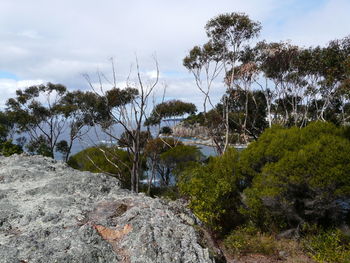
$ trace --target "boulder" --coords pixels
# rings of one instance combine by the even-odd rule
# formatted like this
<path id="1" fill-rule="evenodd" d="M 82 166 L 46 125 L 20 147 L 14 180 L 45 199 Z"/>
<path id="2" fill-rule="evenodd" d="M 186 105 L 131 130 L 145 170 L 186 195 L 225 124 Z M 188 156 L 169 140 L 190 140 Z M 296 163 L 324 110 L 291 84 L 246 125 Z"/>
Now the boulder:
<path id="1" fill-rule="evenodd" d="M 199 223 L 196 217 L 180 202 L 171 202 L 160 199 L 154 199 L 141 194 L 136 194 L 120 188 L 118 179 L 104 175 L 78 171 L 68 167 L 65 163 L 41 156 L 14 155 L 10 157 L 0 157 L 0 262 L 8 263 L 61 262 L 82 262 L 86 263 L 105 262 L 153 262 L 215 262 L 209 255 L 208 249 L 202 247 L 194 226 Z"/>

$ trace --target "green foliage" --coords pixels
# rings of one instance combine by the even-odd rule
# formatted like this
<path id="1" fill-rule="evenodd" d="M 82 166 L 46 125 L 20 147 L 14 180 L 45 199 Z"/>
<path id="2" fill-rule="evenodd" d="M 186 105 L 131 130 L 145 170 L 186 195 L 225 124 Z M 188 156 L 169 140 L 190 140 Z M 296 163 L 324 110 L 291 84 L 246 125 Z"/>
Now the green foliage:
<path id="1" fill-rule="evenodd" d="M 66 140 L 63 140 L 59 141 L 56 145 L 56 151 L 60 152 L 64 157 L 69 151 L 70 151 L 68 143 Z"/>
<path id="2" fill-rule="evenodd" d="M 242 154 L 240 161 L 240 169 L 244 179 L 244 187 L 250 186 L 244 191 L 245 199 L 245 207 L 240 210 L 263 229 L 270 229 L 273 225 L 278 229 L 289 227 L 295 227 L 305 222 L 313 222 L 324 225 L 341 223 L 346 215 L 342 204 L 350 195 L 350 178 L 349 174 L 350 166 L 350 141 L 343 137 L 343 130 L 328 123 L 315 122 L 302 129 L 294 128 L 286 129 L 275 127 L 266 131 L 256 142 L 251 144 Z"/>
<path id="3" fill-rule="evenodd" d="M 171 128 L 167 126 L 163 126 L 160 131 L 160 134 L 171 135 L 172 133 L 172 129 Z"/>
<path id="4" fill-rule="evenodd" d="M 212 229 L 222 231 L 226 231 L 236 225 L 241 219 L 237 211 L 240 204 L 240 195 L 238 186 L 240 179 L 238 172 L 238 154 L 235 149 L 231 148 L 222 156 L 211 158 L 208 164 L 204 165 L 198 164 L 194 164 L 183 171 L 181 174 L 179 185 L 180 192 L 185 195 L 190 199 L 190 206 L 196 215 Z"/>
<path id="5" fill-rule="evenodd" d="M 326 263 L 324 262 L 333 263 L 346 263 L 350 262 L 350 248 L 349 237 L 345 236 L 339 229 L 331 229 L 326 231 L 318 229 L 317 233 L 306 236 L 302 241 L 303 245 L 306 250 L 315 261 L 321 263 Z"/>
<path id="6" fill-rule="evenodd" d="M 136 134 L 136 130 L 129 131 L 129 130 L 123 132 L 118 140 L 118 145 L 121 147 L 125 147 L 131 149 L 133 146 Z M 151 139 L 151 134 L 147 131 L 140 131 L 139 136 L 139 143 L 140 149 L 144 149 L 149 139 Z"/>
<path id="7" fill-rule="evenodd" d="M 51 146 L 50 148 L 50 143 L 44 135 L 41 135 L 37 138 L 33 138 L 26 146 L 27 149 L 29 153 L 39 155 L 50 157 L 53 157 L 53 152 Z"/>
<path id="8" fill-rule="evenodd" d="M 182 143 L 181 142 L 177 142 L 172 138 L 161 138 L 157 138 L 148 140 L 144 150 L 145 155 L 150 158 L 158 158 L 157 160 L 159 163 L 160 154 L 167 151 L 168 150 L 177 145 L 182 145 Z"/>
<path id="9" fill-rule="evenodd" d="M 128 88 L 123 89 L 115 88 L 112 89 L 107 91 L 105 97 L 108 104 L 107 104 L 109 108 L 119 107 L 127 104 L 134 100 L 135 98 L 139 93 L 137 89 L 128 87 Z"/>
<path id="10" fill-rule="evenodd" d="M 21 147 L 18 145 L 12 143 L 12 141 L 3 141 L 5 142 L 0 142 L 0 154 L 5 156 L 7 157 L 14 154 L 21 154 L 23 151 L 22 147 Z"/>
<path id="11" fill-rule="evenodd" d="M 278 245 L 274 237 L 268 234 L 261 233 L 257 228 L 251 225 L 246 225 L 248 226 L 243 226 L 239 227 L 233 231 L 225 238 L 224 243 L 226 248 L 228 252 L 234 255 L 245 255 L 250 253 L 255 254 L 272 255 L 276 253 L 278 249 Z"/>
<path id="12" fill-rule="evenodd" d="M 264 130 L 267 126 L 266 117 L 266 101 L 264 96 L 261 91 L 248 91 L 237 89 L 229 89 L 226 93 L 221 100 L 223 105 L 218 105 L 219 107 L 223 107 L 224 103 L 228 103 L 229 119 L 229 124 L 230 132 L 238 134 L 248 133 L 249 136 L 256 139 Z"/>
<path id="13" fill-rule="evenodd" d="M 205 120 L 203 112 L 199 112 L 201 113 L 191 115 L 187 117 L 187 118 L 183 120 L 183 123 L 186 125 L 190 125 L 199 124 L 203 126 L 205 122 Z"/>
<path id="14" fill-rule="evenodd" d="M 2 141 L 6 141 L 8 137 L 8 135 L 10 131 L 13 127 L 14 125 L 13 120 L 12 120 L 10 115 L 6 112 L 4 112 L 0 111 L 0 142 Z"/>
<path id="15" fill-rule="evenodd" d="M 288 129 L 276 125 L 271 128 L 265 130 L 256 142 L 252 142 L 245 151 L 243 151 L 240 160 L 242 172 L 245 178 L 246 187 L 250 185 L 252 179 L 259 173 L 261 173 L 263 167 L 267 164 L 279 161 L 286 153 L 295 151 L 299 149 L 304 145 L 318 139 L 323 134 L 332 134 L 341 136 L 343 132 L 333 124 L 324 122 L 315 122 L 302 129 L 296 127 L 292 127 Z"/>
<path id="16" fill-rule="evenodd" d="M 148 165 L 151 171 L 160 179 L 162 186 L 169 187 L 171 183 L 171 177 L 176 177 L 178 173 L 187 167 L 191 163 L 200 161 L 203 157 L 198 147 L 185 145 L 171 138 L 158 138 L 149 140 L 145 148 L 144 154 L 148 159 L 149 163 Z"/>
<path id="17" fill-rule="evenodd" d="M 99 146 L 97 147 L 91 147 L 84 150 L 70 157 L 68 164 L 72 167 L 84 171 L 88 171 L 96 173 L 100 173 L 102 172 L 112 176 L 117 177 L 120 181 L 123 187 L 130 188 L 130 172 L 129 168 L 131 165 L 129 157 L 127 152 L 121 150 L 114 147 Z M 115 164 L 116 165 L 111 164 L 107 159 L 107 158 Z"/>
<path id="18" fill-rule="evenodd" d="M 30 138 L 30 142 L 27 148 L 32 153 L 54 157 L 55 148 L 58 140 L 67 126 L 70 128 L 70 145 L 76 137 L 80 129 L 86 124 L 81 116 L 76 114 L 78 110 L 77 99 L 77 94 L 82 94 L 81 92 L 73 93 L 69 93 L 64 85 L 48 83 L 44 85 L 38 85 L 29 87 L 23 90 L 16 90 L 16 98 L 10 98 L 7 102 L 7 111 L 13 122 L 18 133 L 26 133 Z M 69 151 L 65 154 L 68 158 Z M 69 146 L 65 149 L 70 150 Z"/>
<path id="19" fill-rule="evenodd" d="M 166 151 L 160 154 L 160 159 L 163 164 L 171 169 L 172 171 L 176 169 L 179 170 L 176 172 L 178 172 L 182 169 L 189 163 L 195 162 L 199 162 L 202 158 L 203 157 L 198 147 L 189 145 L 188 145 L 179 144 L 174 147 L 173 147 Z"/>
<path id="20" fill-rule="evenodd" d="M 178 117 L 182 116 L 186 114 L 194 114 L 197 110 L 196 106 L 192 103 L 189 103 L 183 102 L 179 100 L 173 100 L 165 102 L 156 105 L 152 112 L 150 116 L 146 121 L 145 124 L 146 126 L 159 124 L 163 119 L 168 118 Z"/>
<path id="21" fill-rule="evenodd" d="M 261 28 L 260 23 L 251 20 L 248 15 L 241 13 L 225 13 L 227 14 L 222 14 L 208 21 L 205 28 L 208 36 L 210 38 L 215 42 L 222 43 L 228 43 L 228 45 L 235 45 L 239 46 L 243 42 L 251 39 L 255 37 L 259 34 Z"/>

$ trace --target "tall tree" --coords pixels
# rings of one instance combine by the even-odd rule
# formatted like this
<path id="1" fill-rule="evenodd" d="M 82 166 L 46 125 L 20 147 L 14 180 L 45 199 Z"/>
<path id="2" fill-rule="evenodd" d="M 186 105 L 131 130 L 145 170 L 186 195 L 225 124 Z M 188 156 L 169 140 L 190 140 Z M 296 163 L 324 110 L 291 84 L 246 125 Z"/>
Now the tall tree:
<path id="1" fill-rule="evenodd" d="M 142 129 L 148 114 L 147 109 L 152 94 L 158 82 L 159 75 L 158 62 L 155 60 L 157 74 L 155 79 L 146 83 L 143 78 L 139 66 L 137 59 L 136 62 L 136 78 L 132 83 L 129 78 L 125 89 L 117 88 L 117 79 L 113 61 L 112 62 L 112 81 L 108 82 L 113 85 L 110 90 L 105 90 L 99 73 L 99 79 L 98 90 L 88 76 L 86 76 L 88 83 L 93 91 L 89 93 L 91 97 L 89 104 L 85 111 L 90 113 L 94 124 L 98 126 L 108 137 L 115 141 L 120 141 L 120 135 L 115 129 L 117 126 L 122 128 L 124 136 L 126 139 L 127 145 L 126 145 L 130 158 L 131 165 L 129 167 L 131 178 L 131 190 L 135 192 L 139 192 L 139 179 L 142 173 L 142 149 L 143 133 Z M 118 168 L 118 164 L 114 162 L 105 154 L 106 159 Z"/>
<path id="2" fill-rule="evenodd" d="M 208 43 L 201 47 L 195 46 L 190 52 L 188 56 L 184 58 L 183 64 L 194 75 L 197 86 L 204 95 L 204 101 L 203 105 L 204 111 L 204 118 L 207 119 L 207 102 L 209 102 L 211 107 L 215 110 L 210 98 L 210 91 L 214 81 L 220 76 L 227 79 L 226 83 L 228 89 L 232 88 L 234 84 L 234 79 L 237 78 L 235 68 L 240 64 L 240 51 L 249 41 L 258 35 L 261 28 L 260 23 L 251 20 L 246 14 L 238 13 L 228 13 L 217 16 L 207 22 L 205 27 L 207 35 L 209 39 Z M 219 114 L 225 130 L 224 136 L 220 136 L 212 135 L 218 153 L 221 154 L 226 150 L 229 140 L 229 123 L 227 105 L 224 105 L 223 115 Z M 224 137 L 224 142 L 220 139 Z"/>
<path id="3" fill-rule="evenodd" d="M 57 143 L 56 148 L 57 151 L 62 153 L 65 161 L 67 162 L 69 158 L 74 142 L 79 138 L 81 138 L 89 132 L 91 126 L 93 126 L 93 121 L 91 115 L 86 110 L 91 100 L 91 94 L 83 92 L 78 90 L 78 91 L 67 92 L 60 100 L 60 104 L 63 116 L 66 120 L 66 125 L 69 130 L 68 135 L 66 140 L 62 140 Z"/>
<path id="4" fill-rule="evenodd" d="M 42 85 L 32 86 L 25 89 L 16 91 L 16 97 L 12 98 L 7 101 L 7 110 L 13 117 L 16 124 L 17 132 L 22 133 L 24 132 L 28 134 L 30 139 L 30 144 L 38 147 L 32 151 L 36 151 L 44 147 L 46 155 L 54 157 L 55 148 L 61 135 L 65 128 L 66 120 L 63 115 L 62 108 L 60 104 L 60 99 L 67 91 L 66 87 L 60 84 L 47 83 L 46 85 Z"/>

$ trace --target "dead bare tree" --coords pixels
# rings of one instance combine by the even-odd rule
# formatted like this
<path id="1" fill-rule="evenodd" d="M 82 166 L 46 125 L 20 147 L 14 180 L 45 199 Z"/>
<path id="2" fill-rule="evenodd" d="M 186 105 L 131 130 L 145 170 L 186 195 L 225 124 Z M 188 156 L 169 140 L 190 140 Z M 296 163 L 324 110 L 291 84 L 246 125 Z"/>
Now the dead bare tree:
<path id="1" fill-rule="evenodd" d="M 133 80 L 129 75 L 126 81 L 126 87 L 122 89 L 117 87 L 117 77 L 113 59 L 111 60 L 112 70 L 112 78 L 111 82 L 105 75 L 98 73 L 98 84 L 92 82 L 88 75 L 84 76 L 93 92 L 89 92 L 92 98 L 87 110 L 91 112 L 94 124 L 98 126 L 104 134 L 114 142 L 119 142 L 123 139 L 124 146 L 125 146 L 129 155 L 131 164 L 128 168 L 130 173 L 131 183 L 131 190 L 135 192 L 139 192 L 139 181 L 142 171 L 142 141 L 144 137 L 142 133 L 144 133 L 143 128 L 144 123 L 147 118 L 149 101 L 158 83 L 159 77 L 159 69 L 157 60 L 154 56 L 156 71 L 156 78 L 145 81 L 142 75 L 137 57 L 136 58 L 136 71 Z M 107 160 L 118 168 L 118 164 L 108 156 L 110 155 L 102 151 Z M 124 139 L 120 133 L 116 132 L 119 127 L 123 130 Z M 110 88 L 108 90 L 105 86 L 103 80 L 109 84 Z"/>

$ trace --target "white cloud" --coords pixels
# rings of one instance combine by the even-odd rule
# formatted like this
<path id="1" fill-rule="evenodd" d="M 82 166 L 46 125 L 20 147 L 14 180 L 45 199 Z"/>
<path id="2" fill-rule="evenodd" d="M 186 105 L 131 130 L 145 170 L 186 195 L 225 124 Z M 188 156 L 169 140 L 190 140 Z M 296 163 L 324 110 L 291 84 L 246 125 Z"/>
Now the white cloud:
<path id="1" fill-rule="evenodd" d="M 349 28 L 350 20 L 349 12 L 350 8 L 350 1 L 346 0 L 330 0 L 326 1 L 320 1 L 321 5 L 314 9 L 308 10 L 303 13 L 295 13 L 283 22 L 283 25 L 279 27 L 279 30 L 272 31 L 268 33 L 268 37 L 276 41 L 283 40 L 290 40 L 294 43 L 299 45 L 306 46 L 326 45 L 331 40 L 344 37 L 350 34 Z"/>
<path id="2" fill-rule="evenodd" d="M 19 81 L 11 79 L 0 79 L 0 95 L 1 93 L 0 100 L 0 109 L 6 108 L 5 107 L 6 102 L 9 98 L 17 96 L 16 95 L 16 90 L 21 89 L 23 89 L 30 86 L 43 84 L 46 81 L 37 79 L 38 80 L 21 80 Z"/>
<path id="3" fill-rule="evenodd" d="M 156 71 L 158 70 L 153 70 L 146 72 L 146 76 L 150 78 L 151 79 L 161 78 L 161 74 L 158 72 Z"/>
<path id="4" fill-rule="evenodd" d="M 39 33 L 33 30 L 25 30 L 20 32 L 19 31 L 18 36 L 31 39 L 41 39 L 42 37 Z"/>
<path id="5" fill-rule="evenodd" d="M 1 26 L 0 31 L 0 70 L 10 72 L 22 79 L 40 79 L 63 84 L 72 89 L 89 88 L 81 73 L 93 75 L 99 69 L 110 76 L 111 70 L 109 58 L 114 56 L 118 79 L 123 82 L 127 77 L 132 63 L 135 67 L 135 53 L 138 58 L 141 72 L 151 78 L 155 76 L 152 55 L 156 52 L 163 80 L 168 82 L 170 96 L 197 99 L 198 95 L 191 76 L 182 65 L 182 60 L 193 46 L 206 42 L 204 26 L 209 19 L 221 13 L 232 12 L 245 12 L 253 19 L 262 22 L 263 29 L 261 37 L 270 40 L 279 40 L 292 39 L 294 43 L 304 45 L 325 43 L 329 40 L 342 37 L 348 33 L 350 2 L 346 0 L 245 0 L 191 1 L 183 0 L 173 1 L 151 0 L 147 1 L 137 0 L 124 1 L 120 0 L 73 0 L 50 1 L 44 0 L 1 0 L 0 17 Z M 13 87 L 18 84 L 9 87 L 9 91 L 5 91 L 7 84 L 0 87 L 3 95 L 11 94 Z M 177 76 L 165 72 L 176 72 Z M 0 84 L 6 81 L 0 79 Z"/>

